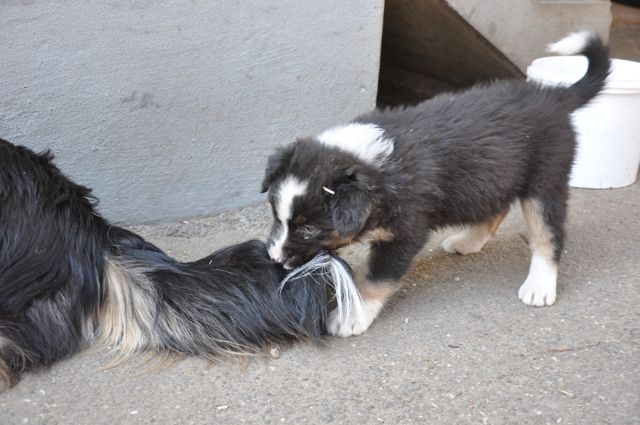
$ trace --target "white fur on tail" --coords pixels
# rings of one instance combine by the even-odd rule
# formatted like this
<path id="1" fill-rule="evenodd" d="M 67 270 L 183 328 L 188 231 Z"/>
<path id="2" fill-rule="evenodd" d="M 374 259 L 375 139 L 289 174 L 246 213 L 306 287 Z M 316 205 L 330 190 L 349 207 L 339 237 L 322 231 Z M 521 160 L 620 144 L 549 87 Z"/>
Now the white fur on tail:
<path id="1" fill-rule="evenodd" d="M 287 275 L 280 284 L 281 291 L 290 279 L 323 274 L 328 274 L 327 278 L 330 283 L 334 287 L 337 307 L 335 311 L 340 322 L 344 323 L 351 319 L 362 322 L 366 321 L 363 301 L 358 291 L 352 275 L 343 263 L 333 257 L 325 252 L 321 252 L 308 262 L 297 268 Z"/>
<path id="2" fill-rule="evenodd" d="M 582 52 L 584 49 L 595 36 L 595 34 L 591 31 L 581 31 L 572 33 L 555 43 L 550 44 L 546 47 L 548 51 L 561 55 L 574 55 Z"/>

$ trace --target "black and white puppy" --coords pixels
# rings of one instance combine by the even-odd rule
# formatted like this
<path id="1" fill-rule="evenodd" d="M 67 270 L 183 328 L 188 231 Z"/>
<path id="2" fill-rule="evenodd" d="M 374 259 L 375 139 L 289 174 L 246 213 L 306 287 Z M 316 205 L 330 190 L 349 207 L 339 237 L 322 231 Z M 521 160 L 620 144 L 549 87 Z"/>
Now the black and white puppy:
<path id="1" fill-rule="evenodd" d="M 268 257 L 266 244 L 259 241 L 250 241 L 222 249 L 198 261 L 187 263 L 178 262 L 134 233 L 110 224 L 95 211 L 95 200 L 88 189 L 73 183 L 54 166 L 50 153 L 38 154 L 0 139 L 0 379 L 10 386 L 16 383 L 23 372 L 46 367 L 85 348 L 106 345 L 115 351 L 117 361 L 141 352 L 157 352 L 168 356 L 189 355 L 215 360 L 232 355 L 257 354 L 270 345 L 318 338 L 324 330 L 328 299 L 334 291 L 343 317 L 351 314 L 353 293 L 357 294 L 347 265 L 336 257 L 322 252 L 300 268 L 289 273 Z"/>
<path id="2" fill-rule="evenodd" d="M 343 336 L 360 334 L 368 328 L 389 296 L 396 292 L 414 257 L 426 242 L 431 231 L 446 226 L 465 226 L 461 232 L 443 241 L 445 251 L 466 254 L 478 252 L 496 230 L 513 202 L 520 201 L 527 221 L 532 258 L 528 276 L 519 289 L 519 297 L 526 305 L 543 306 L 555 303 L 558 266 L 563 247 L 569 174 L 574 157 L 576 137 L 569 115 L 592 100 L 602 89 L 609 71 L 608 50 L 597 36 L 589 31 L 572 34 L 549 47 L 551 51 L 563 54 L 582 54 L 588 58 L 588 70 L 582 79 L 568 87 L 544 87 L 533 82 L 510 80 L 478 85 L 465 91 L 439 95 L 416 106 L 368 113 L 345 125 L 330 129 L 315 137 L 300 139 L 276 152 L 269 159 L 262 187 L 263 192 L 268 190 L 275 220 L 269 240 L 269 253 L 273 259 L 291 267 L 301 264 L 320 249 L 334 249 L 365 238 L 372 244 L 366 274 L 357 278 L 362 301 L 359 315 L 353 314 L 345 320 L 334 314 L 329 317 L 328 328 L 331 333 Z"/>

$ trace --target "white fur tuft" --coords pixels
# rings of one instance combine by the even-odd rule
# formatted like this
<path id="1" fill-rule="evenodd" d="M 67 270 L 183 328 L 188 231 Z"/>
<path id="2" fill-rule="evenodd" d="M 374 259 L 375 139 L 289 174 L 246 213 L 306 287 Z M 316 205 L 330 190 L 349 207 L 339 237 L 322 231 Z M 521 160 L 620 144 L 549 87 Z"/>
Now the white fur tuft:
<path id="1" fill-rule="evenodd" d="M 383 301 L 374 299 L 372 300 L 364 300 L 362 310 L 364 314 L 341 317 L 338 309 L 333 310 L 329 315 L 327 322 L 327 329 L 330 334 L 342 337 L 347 337 L 359 335 L 366 331 L 378 315 L 384 305 Z"/>
<path id="2" fill-rule="evenodd" d="M 573 55 L 581 53 L 595 36 L 595 34 L 591 31 L 581 31 L 572 33 L 555 43 L 549 44 L 547 48 L 548 51 L 561 55 Z"/>
<path id="3" fill-rule="evenodd" d="M 323 274 L 327 274 L 327 279 L 334 288 L 337 306 L 336 311 L 340 322 L 345 322 L 350 318 L 356 318 L 364 322 L 364 314 L 363 301 L 358 291 L 354 280 L 350 272 L 344 264 L 326 252 L 319 253 L 308 262 L 290 272 L 283 280 L 280 285 L 280 292 L 291 279 Z"/>
<path id="4" fill-rule="evenodd" d="M 553 262 L 543 256 L 533 254 L 528 275 L 525 281 L 519 289 L 518 295 L 521 301 L 527 305 L 540 307 L 545 305 L 549 306 L 554 304 L 556 300 L 557 273 L 557 267 Z"/>
<path id="5" fill-rule="evenodd" d="M 322 144 L 338 148 L 354 155 L 363 161 L 373 165 L 379 166 L 393 151 L 394 147 L 393 141 L 385 137 L 384 130 L 374 124 L 356 123 L 351 123 L 346 125 L 332 128 L 325 131 L 316 138 Z"/>

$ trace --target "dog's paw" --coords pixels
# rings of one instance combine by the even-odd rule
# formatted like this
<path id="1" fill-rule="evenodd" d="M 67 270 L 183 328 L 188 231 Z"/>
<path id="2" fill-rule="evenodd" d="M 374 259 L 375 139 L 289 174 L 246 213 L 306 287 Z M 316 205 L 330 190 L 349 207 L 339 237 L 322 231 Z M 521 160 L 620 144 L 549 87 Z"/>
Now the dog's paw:
<path id="1" fill-rule="evenodd" d="M 480 251 L 486 242 L 486 238 L 484 238 L 469 232 L 466 229 L 461 232 L 451 236 L 444 240 L 441 245 L 446 252 L 453 253 L 457 253 L 465 255 L 476 253 Z"/>
<path id="2" fill-rule="evenodd" d="M 529 276 L 521 286 L 518 293 L 519 298 L 525 305 L 540 307 L 554 305 L 556 298 L 556 281 L 555 277 L 537 278 L 533 276 Z"/>
<path id="3" fill-rule="evenodd" d="M 360 311 L 351 311 L 350 314 L 341 316 L 337 308 L 332 311 L 329 315 L 327 323 L 327 331 L 332 335 L 346 337 L 359 335 L 366 331 L 377 316 L 383 304 L 378 301 L 370 301 L 368 302 L 363 302 Z"/>

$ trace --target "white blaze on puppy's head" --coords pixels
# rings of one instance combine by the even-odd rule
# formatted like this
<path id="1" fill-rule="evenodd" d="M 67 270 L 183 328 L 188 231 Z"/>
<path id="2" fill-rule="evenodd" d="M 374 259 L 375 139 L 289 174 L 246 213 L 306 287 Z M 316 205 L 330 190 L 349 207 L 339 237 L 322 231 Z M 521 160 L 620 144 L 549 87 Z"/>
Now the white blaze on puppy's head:
<path id="1" fill-rule="evenodd" d="M 275 261 L 281 262 L 284 260 L 283 255 L 283 247 L 287 239 L 288 233 L 288 222 L 291 218 L 293 213 L 293 202 L 294 198 L 304 195 L 307 189 L 308 183 L 290 175 L 283 179 L 276 191 L 277 195 L 276 194 L 275 212 L 280 225 L 280 231 L 277 237 L 272 240 L 268 250 L 270 257 Z"/>
<path id="2" fill-rule="evenodd" d="M 351 123 L 346 125 L 332 128 L 321 133 L 317 138 L 319 142 L 327 146 L 335 147 L 354 155 L 363 161 L 372 165 L 381 165 L 388 156 L 393 152 L 394 146 L 393 141 L 385 137 L 384 130 L 377 126 L 372 124 L 358 123 Z"/>

